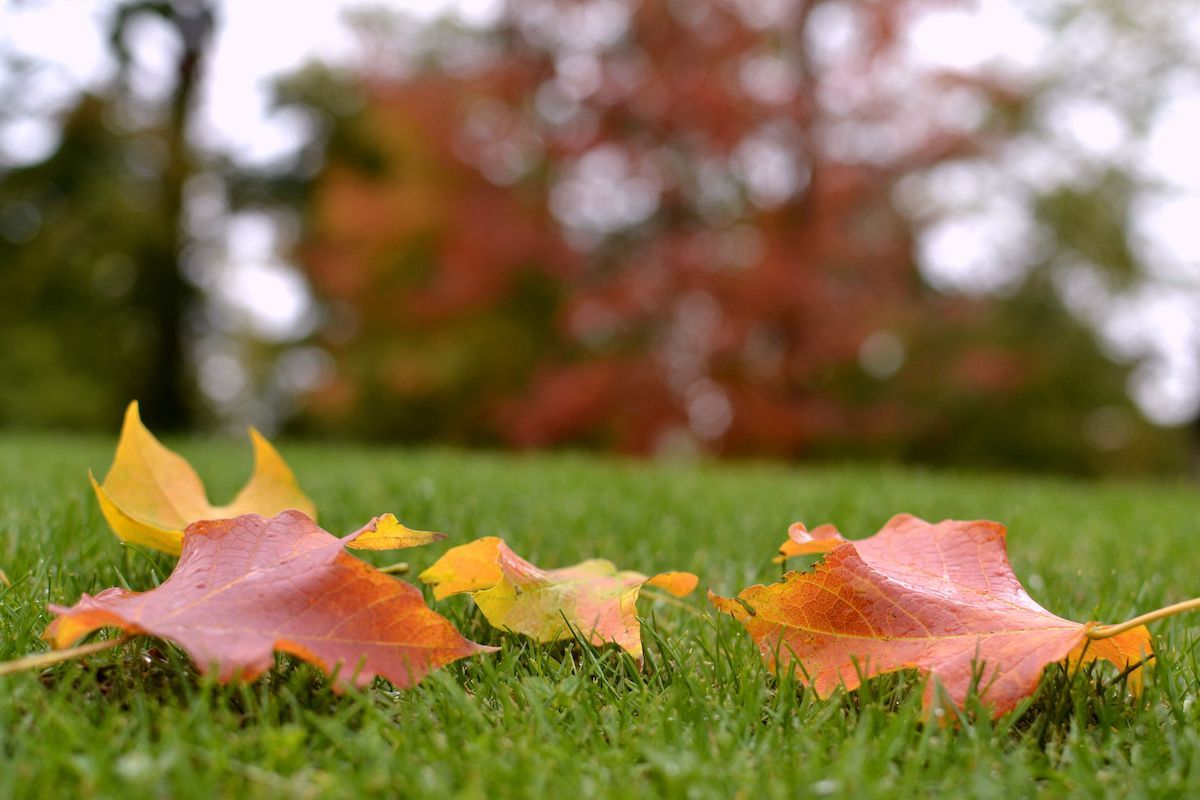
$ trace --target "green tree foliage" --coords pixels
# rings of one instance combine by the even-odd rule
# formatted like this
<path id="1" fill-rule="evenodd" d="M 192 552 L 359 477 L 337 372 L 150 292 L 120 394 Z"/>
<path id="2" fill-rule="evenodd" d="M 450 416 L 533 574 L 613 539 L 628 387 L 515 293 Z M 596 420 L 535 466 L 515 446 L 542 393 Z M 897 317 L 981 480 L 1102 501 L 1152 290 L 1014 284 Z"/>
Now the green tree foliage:
<path id="1" fill-rule="evenodd" d="M 65 427 L 110 426 L 130 398 L 140 398 L 147 418 L 162 429 L 186 426 L 195 412 L 185 329 L 196 299 L 180 268 L 185 246 L 183 200 L 185 183 L 193 171 L 193 155 L 185 137 L 202 56 L 211 26 L 211 10 L 205 3 L 132 2 L 117 7 L 111 23 L 111 43 L 120 68 L 117 79 L 102 92 L 82 95 L 62 116 L 58 145 L 44 161 L 0 173 L 0 351 L 0 423 Z M 174 86 L 164 109 L 140 107 L 127 86 L 129 59 L 124 39 L 129 22 L 141 14 L 154 14 L 174 26 L 181 43 Z M 134 109 L 152 122 L 132 123 Z"/>
<path id="2" fill-rule="evenodd" d="M 161 199 L 153 174 L 154 140 L 120 131 L 112 122 L 112 106 L 98 97 L 86 96 L 64 116 L 59 147 L 43 162 L 11 171 L 0 179 L 0 337 L 0 423 L 87 427 L 111 426 L 130 397 L 142 395 L 156 379 L 153 370 L 157 352 L 153 308 L 156 298 L 146 292 L 147 254 L 163 249 L 161 228 L 149 224 Z"/>

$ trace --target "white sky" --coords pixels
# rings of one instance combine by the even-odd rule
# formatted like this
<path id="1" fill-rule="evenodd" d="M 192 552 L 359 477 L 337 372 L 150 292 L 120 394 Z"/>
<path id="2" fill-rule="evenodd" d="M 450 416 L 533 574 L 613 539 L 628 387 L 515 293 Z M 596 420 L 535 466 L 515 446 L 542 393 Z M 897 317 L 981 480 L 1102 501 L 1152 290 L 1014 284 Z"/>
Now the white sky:
<path id="1" fill-rule="evenodd" d="M 1084 280 L 1064 279 L 1074 309 L 1097 320 L 1111 350 L 1118 355 L 1152 355 L 1130 388 L 1148 417 L 1167 424 L 1187 420 L 1200 408 L 1200 94 L 1200 82 L 1181 79 L 1169 88 L 1168 100 L 1146 139 L 1134 142 L 1117 116 L 1093 97 L 1067 97 L 1047 111 L 1054 137 L 1083 160 L 1128 159 L 1163 188 L 1140 203 L 1131 223 L 1140 253 L 1163 284 L 1120 300 Z M 340 20 L 345 10 L 363 4 L 344 0 L 227 0 L 221 5 L 214 50 L 207 65 L 196 130 L 201 145 L 230 152 L 247 163 L 266 163 L 288 154 L 305 138 L 297 118 L 267 112 L 270 81 L 314 59 L 342 62 L 355 58 L 356 43 Z M 99 84 L 113 73 L 102 35 L 115 0 L 0 0 L 0 52 L 21 53 L 54 66 L 37 84 L 36 107 L 0 123 L 0 159 L 33 161 L 54 147 L 53 128 L 42 116 L 62 106 L 79 87 Z M 1021 197 L 997 188 L 1003 184 L 967 170 L 936 186 L 958 186 L 976 200 L 931 229 L 919 244 L 923 267 L 935 286 L 965 290 L 995 288 L 1016 275 L 1037 239 L 1024 217 Z M 910 35 L 911 56 L 915 61 L 964 69 L 993 68 L 1021 75 L 1057 58 L 1084 57 L 1098 45 L 1095 31 L 1053 38 L 1024 15 L 1018 0 L 980 0 L 970 9 L 931 13 Z M 229 226 L 227 285 L 218 294 L 260 333 L 282 337 L 304 327 L 305 288 L 261 243 L 270 221 L 250 219 Z M 155 22 L 146 21 L 133 33 L 139 91 L 152 95 L 167 90 L 174 39 Z M 393 0 L 373 3 L 427 19 L 449 12 L 472 24 L 485 24 L 497 14 L 501 0 Z M 1030 147 L 1016 150 L 1000 170 L 1033 183 L 1061 170 L 1086 169 L 1088 164 L 1066 164 L 1053 153 Z M 1200 12 L 1192 24 L 1200 49 Z"/>
<path id="2" fill-rule="evenodd" d="M 270 119 L 266 113 L 270 82 L 312 60 L 343 62 L 354 56 L 355 42 L 341 20 L 346 9 L 364 6 L 362 0 L 257 0 L 238 2 L 226 1 L 220 6 L 215 45 L 206 66 L 198 126 L 202 144 L 230 148 L 246 161 L 266 161 L 291 151 L 299 141 L 293 120 Z M 101 83 L 114 72 L 103 37 L 115 0 L 0 0 L 0 52 L 15 52 L 54 65 L 55 85 L 45 95 L 46 107 L 61 105 L 75 88 Z M 152 94 L 168 86 L 174 39 L 147 17 L 131 36 L 142 82 L 137 88 Z M 499 0 L 392 0 L 373 4 L 403 11 L 419 19 L 430 19 L 452 13 L 469 24 L 486 24 L 499 11 Z M 19 139 L 17 154 L 29 160 L 45 153 L 54 143 L 43 135 Z"/>

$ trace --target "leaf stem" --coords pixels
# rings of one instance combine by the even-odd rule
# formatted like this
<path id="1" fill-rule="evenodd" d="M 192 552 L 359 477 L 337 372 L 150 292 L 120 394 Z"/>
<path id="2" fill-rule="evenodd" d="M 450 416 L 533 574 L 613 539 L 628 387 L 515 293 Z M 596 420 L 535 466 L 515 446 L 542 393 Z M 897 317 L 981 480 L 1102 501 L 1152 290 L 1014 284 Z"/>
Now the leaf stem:
<path id="1" fill-rule="evenodd" d="M 5 662 L 0 662 L 0 676 L 11 674 L 22 671 L 47 666 L 105 650 L 121 645 L 134 637 L 131 633 L 116 638 L 100 640 L 83 645 L 31 655 Z"/>
<path id="2" fill-rule="evenodd" d="M 1195 598 L 1177 603 L 1140 615 L 1122 623 L 1107 625 L 1098 625 L 1090 628 L 1085 632 L 1088 638 L 1094 640 L 1110 638 L 1142 625 L 1192 610 L 1200 609 L 1200 598 Z"/>
<path id="3" fill-rule="evenodd" d="M 406 562 L 399 562 L 390 565 L 378 568 L 381 573 L 398 575 L 401 574 L 407 574 L 410 570 L 410 565 Z"/>

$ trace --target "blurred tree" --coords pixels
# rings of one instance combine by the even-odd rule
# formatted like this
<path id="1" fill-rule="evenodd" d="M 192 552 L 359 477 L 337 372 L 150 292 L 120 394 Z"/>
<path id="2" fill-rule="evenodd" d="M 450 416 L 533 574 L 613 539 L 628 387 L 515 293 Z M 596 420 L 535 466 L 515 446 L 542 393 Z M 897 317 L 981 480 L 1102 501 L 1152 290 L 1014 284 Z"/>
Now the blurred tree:
<path id="1" fill-rule="evenodd" d="M 44 161 L 0 172 L 0 372 L 7 377 L 0 389 L 0 423 L 69 426 L 110 426 L 130 398 L 140 398 L 144 417 L 159 430 L 187 426 L 196 409 L 184 327 L 194 296 L 179 267 L 184 248 L 183 193 L 194 164 L 186 133 L 203 55 L 212 27 L 212 8 L 208 3 L 190 0 L 135 2 L 118 6 L 112 20 L 111 43 L 119 67 L 116 79 L 102 94 L 85 94 L 63 114 L 58 146 Z M 142 15 L 155 15 L 176 32 L 180 43 L 175 79 L 164 110 L 132 95 L 129 84 L 130 55 L 125 41 L 131 22 Z"/>
<path id="2" fill-rule="evenodd" d="M 980 156 L 1018 136 L 1027 97 L 1004 82 L 953 72 L 909 69 L 903 36 L 922 3 L 880 2 L 861 7 L 835 2 L 529 0 L 508 3 L 497 25 L 482 34 L 442 27 L 418 41 L 371 17 L 361 29 L 368 60 L 358 75 L 311 71 L 285 85 L 280 101 L 309 109 L 325 126 L 323 162 L 311 185 L 300 259 L 330 312 L 320 340 L 337 361 L 335 379 L 311 397 L 302 424 L 365 435 L 526 445 L 583 444 L 639 453 L 700 450 L 724 455 L 875 456 L 1091 471 L 1179 466 L 1179 437 L 1145 425 L 1125 396 L 1125 370 L 1101 354 L 1091 332 L 1065 312 L 1050 280 L 1029 279 L 1010 298 L 972 299 L 941 295 L 926 286 L 914 260 L 918 226 L 902 202 L 906 180 L 943 163 Z M 1080 246 L 1108 247 L 1075 231 Z"/>
<path id="3" fill-rule="evenodd" d="M 87 96 L 64 117 L 59 148 L 45 162 L 7 172 L 0 181 L 0 337 L 0 371 L 6 378 L 0 385 L 0 419 L 7 423 L 77 426 L 111 425 L 149 371 L 154 346 L 151 316 L 145 305 L 129 302 L 138 282 L 139 268 L 136 255 L 155 231 L 143 224 L 157 200 L 154 186 L 135 157 L 150 158 L 145 149 L 131 146 L 129 135 L 117 131 L 105 120 L 112 108 L 100 98 Z"/>
<path id="4" fill-rule="evenodd" d="M 1182 464 L 1182 437 L 1147 425 L 1125 396 L 1129 370 L 1105 356 L 1094 333 L 1156 277 L 1138 220 L 1153 183 L 1120 154 L 1167 102 L 1185 58 L 1171 1 L 1131 12 L 1120 3 L 1037 5 L 1057 44 L 1035 78 L 919 65 L 911 35 L 926 11 L 954 6 L 937 0 L 852 3 L 833 0 L 511 0 L 488 29 L 404 25 L 380 11 L 360 16 L 362 63 L 348 73 L 312 67 L 281 86 L 280 102 L 306 111 L 320 133 L 286 174 L 250 174 L 233 157 L 193 153 L 186 134 L 214 15 L 207 0 L 140 0 L 118 4 L 111 25 L 117 78 L 63 112 L 60 144 L 46 160 L 0 173 L 0 375 L 0 424 L 109 425 L 126 399 L 139 396 L 156 428 L 196 419 L 195 365 L 217 335 L 247 338 L 217 355 L 254 378 L 217 412 L 287 408 L 287 394 L 309 385 L 298 427 L 374 437 L 530 446 L 583 445 L 634 452 L 893 458 L 1090 471 L 1165 468 Z M 214 295 L 229 292 L 228 271 L 211 269 L 227 217 L 213 225 L 214 241 L 191 241 L 184 192 L 201 184 L 207 198 L 305 211 L 296 253 L 322 301 L 323 326 L 313 345 L 279 354 L 280 342 L 244 326 L 224 331 Z M 160 98 L 139 97 L 131 88 L 130 28 L 146 18 L 161 21 L 179 43 L 169 86 Z M 944 270 L 937 253 L 974 256 Z M 981 207 L 1000 212 L 1000 226 L 981 223 Z M 20 103 L 4 93 L 0 120 Z M 978 297 L 957 293 L 982 280 Z"/>
<path id="5" fill-rule="evenodd" d="M 140 286 L 152 315 L 156 343 L 147 386 L 141 394 L 144 418 L 161 429 L 183 427 L 192 419 L 196 404 L 188 399 L 194 388 L 183 328 L 189 308 L 195 302 L 194 291 L 184 277 L 181 267 L 185 244 L 184 195 L 187 179 L 196 171 L 187 130 L 195 102 L 203 56 L 213 32 L 215 8 L 206 0 L 137 0 L 118 7 L 110 37 L 119 65 L 118 86 L 126 85 L 131 59 L 125 40 L 130 23 L 140 15 L 154 15 L 167 23 L 176 35 L 180 46 L 175 66 L 175 78 L 159 134 L 164 148 L 158 176 L 159 189 L 158 218 L 152 222 L 161 231 L 142 255 L 144 267 Z"/>
<path id="6" fill-rule="evenodd" d="M 336 134 L 330 161 L 317 180 L 312 212 L 299 253 L 314 284 L 331 302 L 324 342 L 339 347 L 338 379 L 311 400 L 310 411 L 340 419 L 343 432 L 410 440 L 499 441 L 488 399 L 521 392 L 557 335 L 554 325 L 562 300 L 564 270 L 571 257 L 540 194 L 493 185 L 474 168 L 449 156 L 457 120 L 444 112 L 443 94 L 457 88 L 452 82 L 432 81 L 381 89 L 380 102 L 361 109 L 354 126 Z"/>

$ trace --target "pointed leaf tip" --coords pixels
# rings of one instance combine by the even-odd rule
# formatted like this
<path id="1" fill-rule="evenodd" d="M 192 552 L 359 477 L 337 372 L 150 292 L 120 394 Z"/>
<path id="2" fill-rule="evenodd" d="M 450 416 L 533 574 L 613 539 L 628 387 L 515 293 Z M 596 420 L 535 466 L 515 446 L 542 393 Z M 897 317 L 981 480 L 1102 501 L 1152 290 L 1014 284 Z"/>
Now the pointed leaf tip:
<path id="1" fill-rule="evenodd" d="M 435 599 L 441 600 L 460 593 L 490 590 L 504 579 L 504 572 L 500 564 L 501 548 L 508 549 L 499 537 L 485 537 L 463 545 L 454 547 L 447 551 L 437 561 L 418 576 L 421 581 L 433 587 Z"/>
<path id="2" fill-rule="evenodd" d="M 677 597 L 683 597 L 695 590 L 699 581 L 698 575 L 688 572 L 677 571 L 660 573 L 648 579 L 645 585 L 662 589 Z"/>
<path id="3" fill-rule="evenodd" d="M 788 529 L 788 539 L 780 547 L 772 563 L 782 563 L 793 557 L 804 555 L 817 555 L 825 553 L 846 541 L 835 526 L 828 524 L 821 525 L 809 532 L 801 522 L 795 522 Z"/>
<path id="4" fill-rule="evenodd" d="M 746 617 L 751 616 L 745 604 L 736 598 L 729 598 L 718 595 L 709 590 L 707 596 L 710 602 L 717 610 L 727 614 L 742 622 Z"/>

